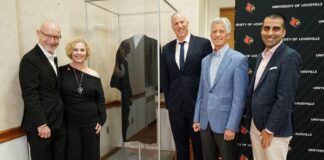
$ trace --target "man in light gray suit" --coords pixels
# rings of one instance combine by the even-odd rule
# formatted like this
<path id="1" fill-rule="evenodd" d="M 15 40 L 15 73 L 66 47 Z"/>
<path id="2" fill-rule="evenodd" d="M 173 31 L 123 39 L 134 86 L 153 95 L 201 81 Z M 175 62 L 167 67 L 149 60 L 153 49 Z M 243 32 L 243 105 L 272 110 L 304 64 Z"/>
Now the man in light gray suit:
<path id="1" fill-rule="evenodd" d="M 193 128 L 196 132 L 200 131 L 204 160 L 213 160 L 217 159 L 217 145 L 223 160 L 237 160 L 236 132 L 238 132 L 241 119 L 244 110 L 248 84 L 248 62 L 246 57 L 241 53 L 230 48 L 226 41 L 229 39 L 231 27 L 230 22 L 227 18 L 220 17 L 211 22 L 211 39 L 214 45 L 214 51 L 203 59 L 202 63 L 199 90 L 195 110 Z"/>

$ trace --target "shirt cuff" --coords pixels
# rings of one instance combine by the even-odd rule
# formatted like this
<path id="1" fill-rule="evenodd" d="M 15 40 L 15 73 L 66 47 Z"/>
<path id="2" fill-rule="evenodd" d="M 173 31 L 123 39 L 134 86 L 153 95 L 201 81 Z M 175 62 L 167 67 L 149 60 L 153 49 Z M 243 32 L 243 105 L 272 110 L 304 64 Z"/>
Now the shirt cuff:
<path id="1" fill-rule="evenodd" d="M 47 124 L 44 124 L 38 127 L 38 128 L 47 126 Z"/>
<path id="2" fill-rule="evenodd" d="M 265 131 L 269 134 L 273 135 L 274 133 L 269 130 L 266 128 Z"/>

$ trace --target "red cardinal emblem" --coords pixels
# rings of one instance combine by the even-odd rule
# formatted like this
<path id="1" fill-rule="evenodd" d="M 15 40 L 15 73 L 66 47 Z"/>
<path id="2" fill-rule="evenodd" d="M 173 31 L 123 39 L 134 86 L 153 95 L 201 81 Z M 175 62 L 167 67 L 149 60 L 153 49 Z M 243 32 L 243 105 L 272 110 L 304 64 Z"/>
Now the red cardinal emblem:
<path id="1" fill-rule="evenodd" d="M 253 41 L 253 38 L 247 35 L 245 35 L 244 42 L 245 44 L 250 45 L 252 42 L 253 44 L 254 39 Z"/>
<path id="2" fill-rule="evenodd" d="M 248 131 L 246 127 L 241 126 L 240 132 L 242 132 L 240 133 L 244 135 L 248 134 Z"/>
<path id="3" fill-rule="evenodd" d="M 246 156 L 242 154 L 241 153 L 239 160 L 248 160 L 247 156 Z"/>
<path id="4" fill-rule="evenodd" d="M 250 13 L 251 13 L 255 10 L 255 6 L 252 4 L 248 2 L 245 8 L 246 11 Z"/>
<path id="5" fill-rule="evenodd" d="M 297 27 L 300 25 L 300 20 L 294 17 L 292 17 L 290 21 L 290 25 L 296 28 Z"/>

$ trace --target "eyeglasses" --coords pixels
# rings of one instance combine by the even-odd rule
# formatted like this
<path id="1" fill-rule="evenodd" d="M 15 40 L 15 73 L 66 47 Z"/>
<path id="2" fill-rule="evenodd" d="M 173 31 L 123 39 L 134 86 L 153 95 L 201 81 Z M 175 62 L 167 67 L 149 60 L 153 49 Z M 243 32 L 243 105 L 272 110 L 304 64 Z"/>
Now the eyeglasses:
<path id="1" fill-rule="evenodd" d="M 45 38 L 49 40 L 52 39 L 55 41 L 59 41 L 61 39 L 61 35 L 59 36 L 50 35 L 45 33 L 41 30 L 39 30 L 41 33 L 42 34 L 46 37 Z"/>

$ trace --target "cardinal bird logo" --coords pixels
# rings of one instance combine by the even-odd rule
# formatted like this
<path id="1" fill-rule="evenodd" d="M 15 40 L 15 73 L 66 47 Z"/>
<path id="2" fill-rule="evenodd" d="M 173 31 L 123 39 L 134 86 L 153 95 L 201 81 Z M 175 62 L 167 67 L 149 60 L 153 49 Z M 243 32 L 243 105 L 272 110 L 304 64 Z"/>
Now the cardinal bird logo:
<path id="1" fill-rule="evenodd" d="M 248 160 L 248 157 L 242 154 L 241 153 L 239 160 Z"/>
<path id="2" fill-rule="evenodd" d="M 252 4 L 248 2 L 246 5 L 245 10 L 250 13 L 253 13 L 254 9 L 255 11 L 255 6 Z"/>
<path id="3" fill-rule="evenodd" d="M 300 20 L 294 17 L 292 17 L 290 21 L 290 25 L 296 28 L 301 24 Z"/>
<path id="4" fill-rule="evenodd" d="M 245 44 L 250 45 L 254 42 L 253 38 L 247 35 L 245 35 L 244 42 Z"/>
<path id="5" fill-rule="evenodd" d="M 241 126 L 240 131 L 242 135 L 247 135 L 249 132 L 247 128 L 243 126 Z"/>

